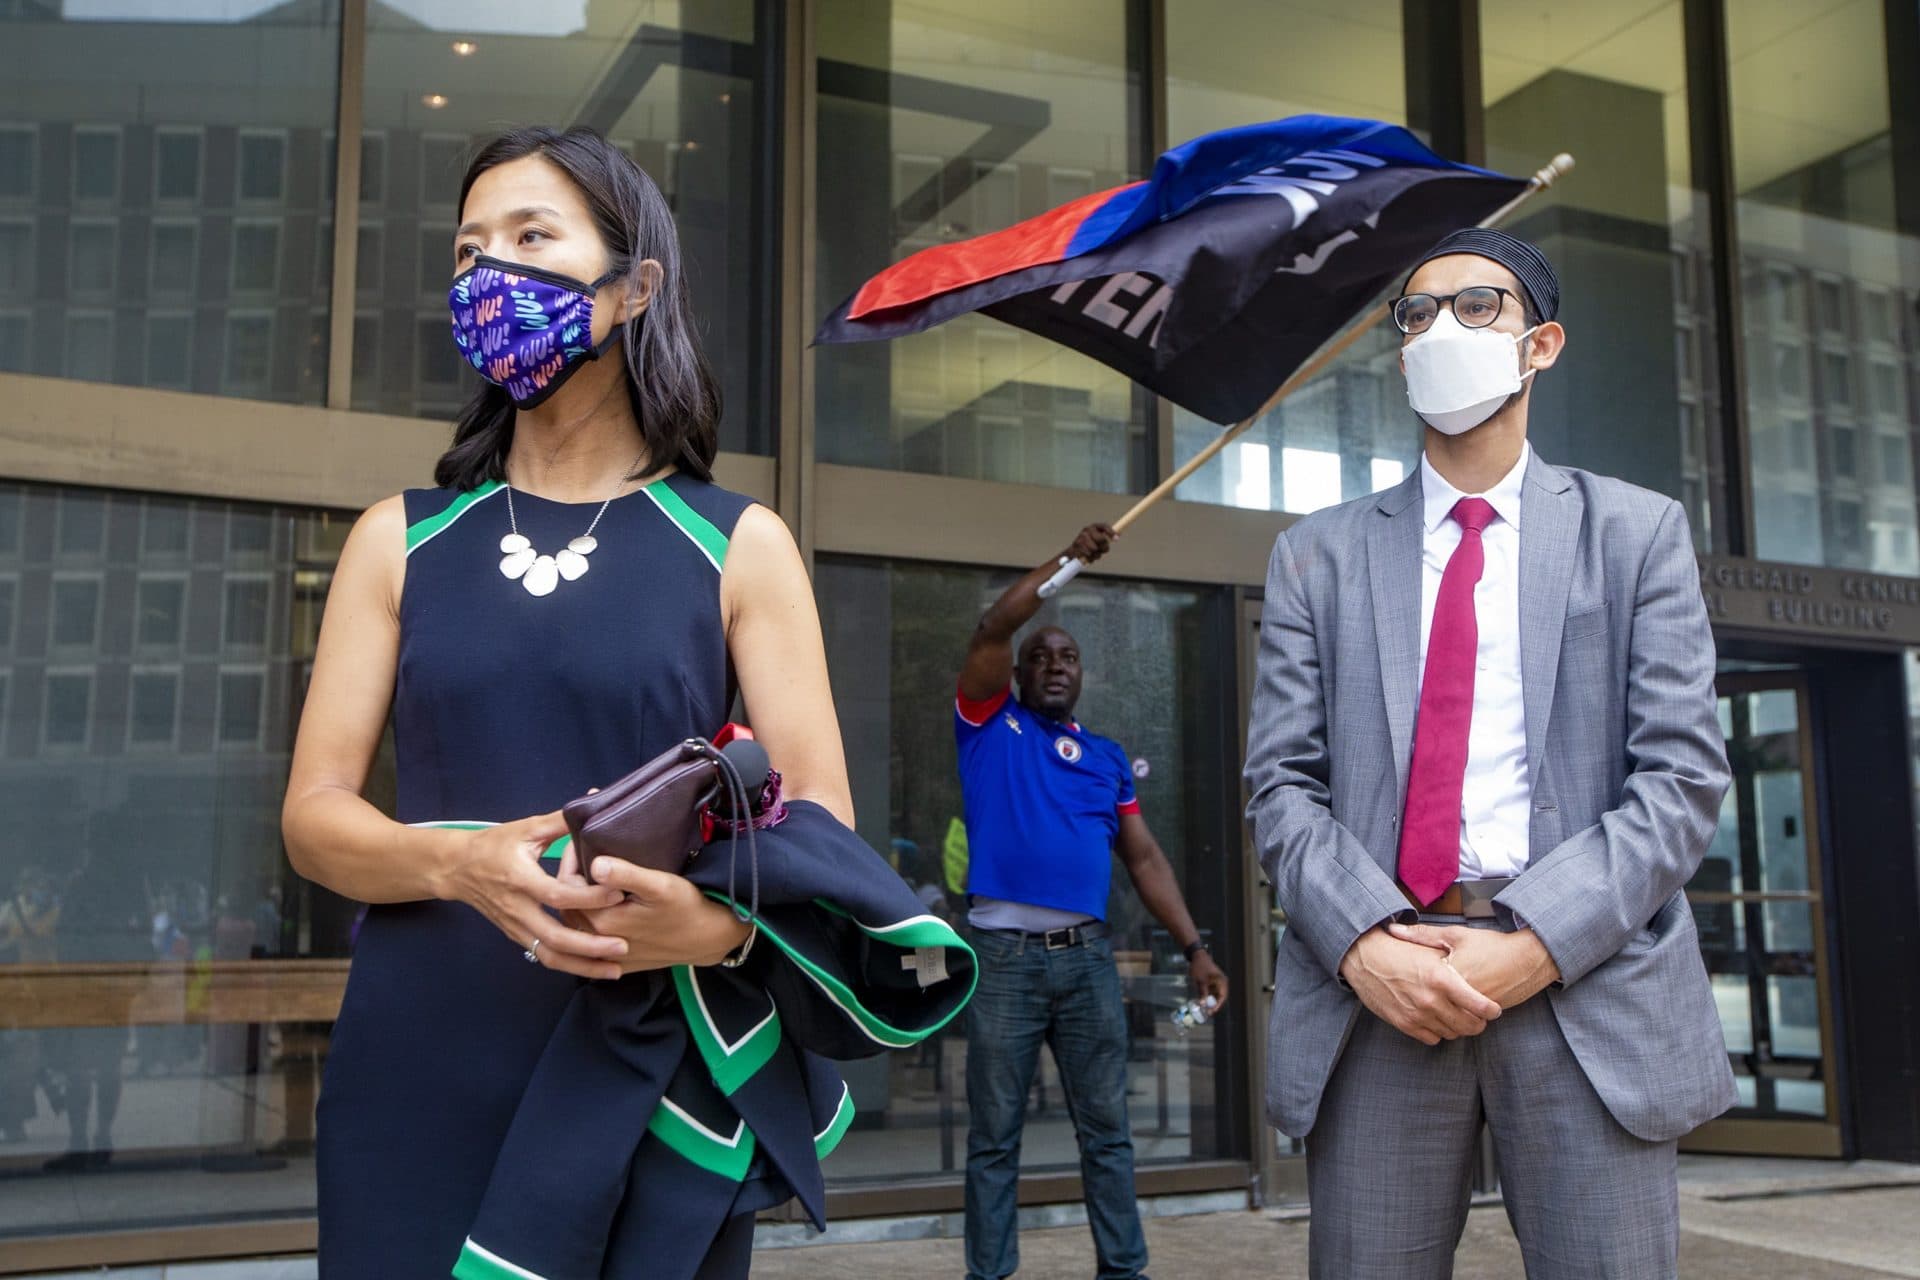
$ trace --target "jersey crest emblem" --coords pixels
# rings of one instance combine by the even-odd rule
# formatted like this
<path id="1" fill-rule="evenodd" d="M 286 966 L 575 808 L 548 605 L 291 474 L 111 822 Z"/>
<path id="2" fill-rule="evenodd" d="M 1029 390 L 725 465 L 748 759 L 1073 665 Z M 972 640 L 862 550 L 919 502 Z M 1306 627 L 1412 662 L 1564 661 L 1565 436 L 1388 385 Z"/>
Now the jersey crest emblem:
<path id="1" fill-rule="evenodd" d="M 1054 747 L 1057 754 L 1065 761 L 1071 764 L 1079 762 L 1083 754 L 1083 749 L 1079 743 L 1071 737 L 1063 735 L 1055 740 Z"/>

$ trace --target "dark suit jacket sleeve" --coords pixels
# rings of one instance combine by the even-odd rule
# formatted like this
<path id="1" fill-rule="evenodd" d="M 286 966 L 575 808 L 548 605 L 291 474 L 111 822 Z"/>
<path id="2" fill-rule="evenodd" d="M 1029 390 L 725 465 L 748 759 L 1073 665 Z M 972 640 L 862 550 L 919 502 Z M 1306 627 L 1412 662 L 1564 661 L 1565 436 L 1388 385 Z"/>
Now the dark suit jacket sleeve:
<path id="1" fill-rule="evenodd" d="M 1669 503 L 1657 526 L 1633 591 L 1626 697 L 1628 775 L 1618 806 L 1538 860 L 1495 900 L 1536 931 L 1558 966 L 1563 984 L 1572 984 L 1620 950 L 1691 879 L 1716 829 L 1722 798 L 1730 780 L 1714 690 L 1716 656 L 1686 517 L 1678 503 Z"/>
<path id="2" fill-rule="evenodd" d="M 1248 810 L 1261 863 L 1288 918 L 1288 930 L 1300 936 L 1327 972 L 1337 975 L 1344 956 L 1360 934 L 1392 917 L 1411 922 L 1416 917 L 1406 898 L 1358 839 L 1333 817 L 1330 807 L 1328 729 L 1316 624 L 1287 532 L 1280 534 L 1271 557 L 1263 609 L 1256 680 L 1251 711 L 1246 772 L 1251 798 Z M 1384 786 L 1394 785 L 1389 761 Z"/>

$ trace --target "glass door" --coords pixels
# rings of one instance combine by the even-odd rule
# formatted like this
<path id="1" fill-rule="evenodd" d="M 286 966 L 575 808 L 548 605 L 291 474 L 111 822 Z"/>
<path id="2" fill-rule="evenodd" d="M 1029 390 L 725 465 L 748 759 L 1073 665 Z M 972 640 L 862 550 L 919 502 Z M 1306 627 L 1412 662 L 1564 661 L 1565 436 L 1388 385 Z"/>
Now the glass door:
<path id="1" fill-rule="evenodd" d="M 1281 1133 L 1264 1122 L 1263 1083 L 1266 1077 L 1267 1039 L 1276 953 L 1287 925 L 1286 913 L 1279 907 L 1273 888 L 1260 867 L 1250 824 L 1243 822 L 1244 925 L 1249 943 L 1247 968 L 1239 977 L 1237 990 L 1246 992 L 1243 1017 L 1248 1020 L 1248 1073 L 1251 1115 L 1259 1117 L 1253 1153 L 1256 1203 L 1296 1203 L 1305 1201 L 1304 1143 Z M 1240 743 L 1246 743 L 1251 696 L 1256 683 L 1262 605 L 1260 599 L 1243 597 L 1240 606 Z"/>
<path id="2" fill-rule="evenodd" d="M 1818 810 L 1806 683 L 1798 671 L 1723 673 L 1718 680 L 1720 721 L 1733 774 L 1714 841 L 1688 888 L 1739 1094 L 1735 1108 L 1682 1141 L 1686 1150 L 1839 1156 L 1841 1149 L 1831 1047 L 1834 1043 L 1821 884 Z"/>

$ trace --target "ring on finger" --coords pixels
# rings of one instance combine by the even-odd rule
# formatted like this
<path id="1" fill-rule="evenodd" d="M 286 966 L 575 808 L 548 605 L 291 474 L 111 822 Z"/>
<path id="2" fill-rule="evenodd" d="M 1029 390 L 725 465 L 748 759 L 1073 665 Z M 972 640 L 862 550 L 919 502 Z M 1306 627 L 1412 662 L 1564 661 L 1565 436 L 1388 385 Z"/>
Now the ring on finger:
<path id="1" fill-rule="evenodd" d="M 536 937 L 523 952 L 524 959 L 530 963 L 538 963 L 537 951 L 542 941 Z"/>

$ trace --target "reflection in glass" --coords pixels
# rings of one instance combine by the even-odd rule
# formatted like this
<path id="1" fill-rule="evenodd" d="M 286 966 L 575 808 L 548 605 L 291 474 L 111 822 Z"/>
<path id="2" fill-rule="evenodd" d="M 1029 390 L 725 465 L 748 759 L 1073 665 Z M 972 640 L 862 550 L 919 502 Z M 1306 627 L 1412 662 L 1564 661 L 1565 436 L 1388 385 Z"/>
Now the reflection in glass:
<path id="1" fill-rule="evenodd" d="M 1765 559 L 1920 574 L 1911 439 L 1917 423 L 1903 390 L 1916 362 L 1911 308 L 1920 282 L 1920 246 L 1896 229 L 1883 7 L 1868 0 L 1846 0 L 1813 14 L 1795 6 L 1726 4 L 1733 158 L 1745 321 L 1756 553 Z"/>
<path id="2" fill-rule="evenodd" d="M 348 522 L 326 515 L 208 501 L 7 484 L 0 487 L 0 573 L 8 613 L 21 612 L 18 643 L 0 643 L 0 812 L 35 839 L 0 845 L 0 1179 L 0 1257 L 11 1238 L 312 1214 L 312 1111 L 330 1023 L 344 982 L 354 907 L 294 878 L 279 842 L 278 815 L 323 596 Z M 371 785 L 376 802 L 391 793 L 390 764 L 381 762 Z"/>
<path id="3" fill-rule="evenodd" d="M 1487 164 L 1506 173 L 1527 174 L 1564 149 L 1579 158 L 1578 178 L 1529 201 L 1506 229 L 1541 246 L 1560 276 L 1568 349 L 1554 369 L 1535 380 L 1528 435 L 1547 460 L 1619 477 L 1682 500 L 1699 550 L 1725 545 L 1724 465 L 1719 446 L 1721 420 L 1706 197 L 1694 184 L 1681 2 L 1638 5 L 1631 15 L 1577 0 L 1482 0 L 1481 25 Z"/>
<path id="4" fill-rule="evenodd" d="M 1718 701 L 1734 783 L 1726 794 L 1712 843 L 1687 891 L 1740 1095 L 1737 1114 L 1828 1119 L 1827 1069 L 1821 1006 L 1824 973 L 1821 911 L 1807 804 L 1810 786 L 1800 742 L 1801 691 L 1789 686 L 1726 694 Z"/>
<path id="5" fill-rule="evenodd" d="M 337 108 L 339 6 L 228 6 L 247 15 L 224 21 L 181 15 L 178 5 L 129 2 L 102 5 L 0 4 L 0 189 L 0 214 L 28 217 L 36 224 L 39 291 L 32 350 L 0 350 L 0 367 L 45 375 L 306 403 L 318 400 L 325 381 L 326 348 L 291 340 L 315 316 L 324 335 L 330 281 L 315 265 L 331 208 L 314 177 Z M 282 318 L 281 341 L 249 351 L 240 377 L 218 349 L 236 293 L 251 307 Z M 0 277 L 7 275 L 7 231 L 0 227 Z M 9 318 L 0 315 L 0 348 L 11 348 Z M 0 306 L 34 295 L 9 289 Z"/>
<path id="6" fill-rule="evenodd" d="M 1916 823 L 1920 825 L 1920 649 L 1908 649 L 1905 653 L 1905 670 L 1908 704 L 1907 710 L 1910 739 L 1909 749 L 1912 762 L 1912 775 L 1916 792 Z M 0 517 L 0 530 L 4 530 L 4 520 Z"/>
<path id="7" fill-rule="evenodd" d="M 758 375 L 773 331 L 761 292 L 771 269 L 763 253 L 771 173 L 756 158 L 760 60 L 752 0 L 658 3 L 647 0 L 603 0 L 592 5 L 496 6 L 486 15 L 461 11 L 457 18 L 485 23 L 485 31 L 448 27 L 446 12 L 425 23 L 405 6 L 373 5 L 369 14 L 361 210 L 364 226 L 379 229 L 378 277 L 360 276 L 353 399 L 354 408 L 451 419 L 473 394 L 478 377 L 453 359 L 445 291 L 455 271 L 453 245 L 459 184 L 473 151 L 508 127 L 592 125 L 626 151 L 657 182 L 674 211 L 695 315 L 723 396 L 722 449 L 768 453 L 770 416 Z M 429 93 L 445 100 L 435 108 L 422 100 Z M 473 45 L 464 56 L 455 41 Z"/>
<path id="8" fill-rule="evenodd" d="M 1773 1035 L 1773 1046 L 1776 1056 L 1818 1059 L 1821 1054 L 1821 1045 L 1816 982 L 1811 976 L 1769 976 L 1767 980 L 1770 1023 Z"/>
<path id="9" fill-rule="evenodd" d="M 1121 0 L 1076 0 L 995 10 L 991 19 L 967 1 L 825 0 L 819 7 L 818 185 L 820 208 L 816 293 L 823 311 L 836 305 L 875 272 L 920 249 L 996 230 L 1074 198 L 1119 185 L 1138 175 L 1141 146 L 1132 130 L 1126 6 Z M 823 347 L 815 355 L 819 457 L 834 463 L 1117 492 L 1138 489 L 1145 473 L 1145 401 L 1124 377 L 1054 342 L 969 314 L 915 336 L 889 342 Z"/>
<path id="10" fill-rule="evenodd" d="M 889 857 L 935 911 L 956 922 L 965 920 L 966 847 L 953 733 L 953 698 L 959 663 L 977 618 L 1011 579 L 1007 573 L 821 557 L 816 581 L 861 836 Z M 1218 940 L 1224 923 L 1229 818 L 1219 800 L 1217 780 L 1228 770 L 1217 720 L 1201 709 L 1220 706 L 1222 669 L 1209 648 L 1226 629 L 1224 604 L 1210 592 L 1085 579 L 1039 617 L 1072 630 L 1083 651 L 1084 693 L 1075 715 L 1091 729 L 1119 740 L 1134 760 L 1143 812 L 1175 869 L 1198 925 Z M 1108 917 L 1129 1011 L 1129 1096 L 1137 1158 L 1141 1163 L 1234 1155 L 1246 1142 L 1223 1122 L 1223 1041 L 1211 1029 L 1178 1035 L 1169 1013 L 1190 991 L 1181 954 L 1140 903 L 1123 868 L 1116 863 Z M 835 1180 L 960 1171 L 966 1158 L 965 1019 L 958 1020 L 920 1050 L 845 1064 L 861 1117 L 827 1170 Z M 1078 1153 L 1052 1057 L 1045 1055 L 1029 1106 L 1022 1169 L 1074 1167 Z"/>
<path id="11" fill-rule="evenodd" d="M 1186 0 L 1166 7 L 1167 108 L 1169 137 L 1175 143 L 1212 130 L 1304 113 L 1322 113 L 1408 123 L 1400 0 L 1362 0 L 1334 5 L 1297 0 Z M 1398 483 L 1417 462 L 1420 436 L 1397 365 L 1398 333 L 1384 321 L 1317 378 L 1302 387 L 1176 490 L 1181 499 L 1304 513 Z M 1172 410 L 1175 465 L 1193 457 L 1222 428 L 1176 407 Z"/>
<path id="12" fill-rule="evenodd" d="M 1750 1053 L 1753 1048 L 1749 985 L 1744 975 L 1732 974 L 1713 974 L 1712 988 L 1728 1050 L 1731 1054 L 1742 1055 Z"/>

